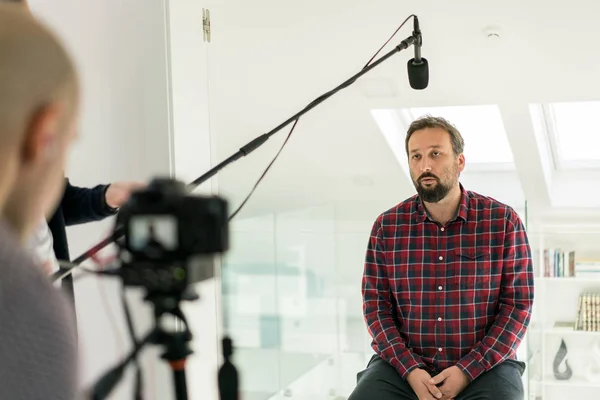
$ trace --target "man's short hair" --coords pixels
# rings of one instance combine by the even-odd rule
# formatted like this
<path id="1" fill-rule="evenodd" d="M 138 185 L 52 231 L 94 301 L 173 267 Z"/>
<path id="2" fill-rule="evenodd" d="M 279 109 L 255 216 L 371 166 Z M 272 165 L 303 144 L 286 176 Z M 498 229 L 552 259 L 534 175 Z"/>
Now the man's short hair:
<path id="1" fill-rule="evenodd" d="M 74 64 L 59 40 L 48 28 L 38 21 L 24 7 L 0 2 L 0 131 L 1 139 L 12 133 L 23 131 L 35 113 L 48 105 L 58 103 L 67 108 L 63 114 L 65 118 L 71 118 L 77 105 L 78 84 Z"/>
<path id="2" fill-rule="evenodd" d="M 409 153 L 408 146 L 409 139 L 415 131 L 430 128 L 440 128 L 448 132 L 450 136 L 453 149 L 453 151 L 457 157 L 464 152 L 464 140 L 457 128 L 444 118 L 427 115 L 422 117 L 421 117 L 412 122 L 407 132 L 405 143 L 406 152 Z"/>

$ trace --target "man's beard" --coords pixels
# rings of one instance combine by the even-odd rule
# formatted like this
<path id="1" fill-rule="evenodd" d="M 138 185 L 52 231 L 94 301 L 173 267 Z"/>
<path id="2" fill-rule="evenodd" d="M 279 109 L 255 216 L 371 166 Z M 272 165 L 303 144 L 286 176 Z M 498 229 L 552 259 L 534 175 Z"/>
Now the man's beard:
<path id="1" fill-rule="evenodd" d="M 452 185 L 449 183 L 444 184 L 438 177 L 432 174 L 426 173 L 421 175 L 418 179 L 414 184 L 418 194 L 422 201 L 430 203 L 436 203 L 440 201 L 446 197 L 452 188 Z M 435 179 L 437 183 L 430 187 L 425 187 L 419 182 L 424 178 L 431 178 Z"/>

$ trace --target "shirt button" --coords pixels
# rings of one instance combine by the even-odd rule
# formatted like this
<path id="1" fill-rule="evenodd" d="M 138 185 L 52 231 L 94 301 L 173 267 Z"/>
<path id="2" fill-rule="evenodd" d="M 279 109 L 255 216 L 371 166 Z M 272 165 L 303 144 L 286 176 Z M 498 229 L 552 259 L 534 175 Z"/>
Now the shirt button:
<path id="1" fill-rule="evenodd" d="M 439 256 L 439 260 L 443 260 L 443 256 Z"/>
<path id="2" fill-rule="evenodd" d="M 441 231 L 445 231 L 445 228 L 443 227 L 441 227 Z"/>
<path id="3" fill-rule="evenodd" d="M 439 316 L 437 320 L 439 321 L 442 321 L 442 318 L 440 317 Z"/>
<path id="4" fill-rule="evenodd" d="M 440 290 L 440 291 L 444 288 L 441 286 L 442 285 L 438 286 L 438 290 Z"/>
<path id="5" fill-rule="evenodd" d="M 438 351 L 441 352 L 442 352 L 443 349 L 442 348 L 438 348 Z"/>

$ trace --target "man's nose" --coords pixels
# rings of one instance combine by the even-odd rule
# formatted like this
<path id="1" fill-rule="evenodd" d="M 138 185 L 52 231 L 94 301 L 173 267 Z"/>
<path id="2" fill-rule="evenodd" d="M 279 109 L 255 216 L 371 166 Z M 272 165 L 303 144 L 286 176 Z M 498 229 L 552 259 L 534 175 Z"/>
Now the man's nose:
<path id="1" fill-rule="evenodd" d="M 420 172 L 422 173 L 426 172 L 430 172 L 432 168 L 431 167 L 431 163 L 426 160 L 423 160 L 420 165 Z"/>

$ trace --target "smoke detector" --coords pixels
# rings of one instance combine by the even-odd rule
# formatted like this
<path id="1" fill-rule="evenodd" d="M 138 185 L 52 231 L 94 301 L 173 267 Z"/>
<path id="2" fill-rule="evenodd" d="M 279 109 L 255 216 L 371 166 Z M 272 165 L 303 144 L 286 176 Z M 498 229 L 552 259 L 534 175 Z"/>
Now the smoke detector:
<path id="1" fill-rule="evenodd" d="M 497 41 L 501 38 L 502 34 L 502 29 L 500 26 L 494 25 L 493 26 L 489 26 L 487 27 L 483 30 L 484 34 L 489 41 Z"/>

